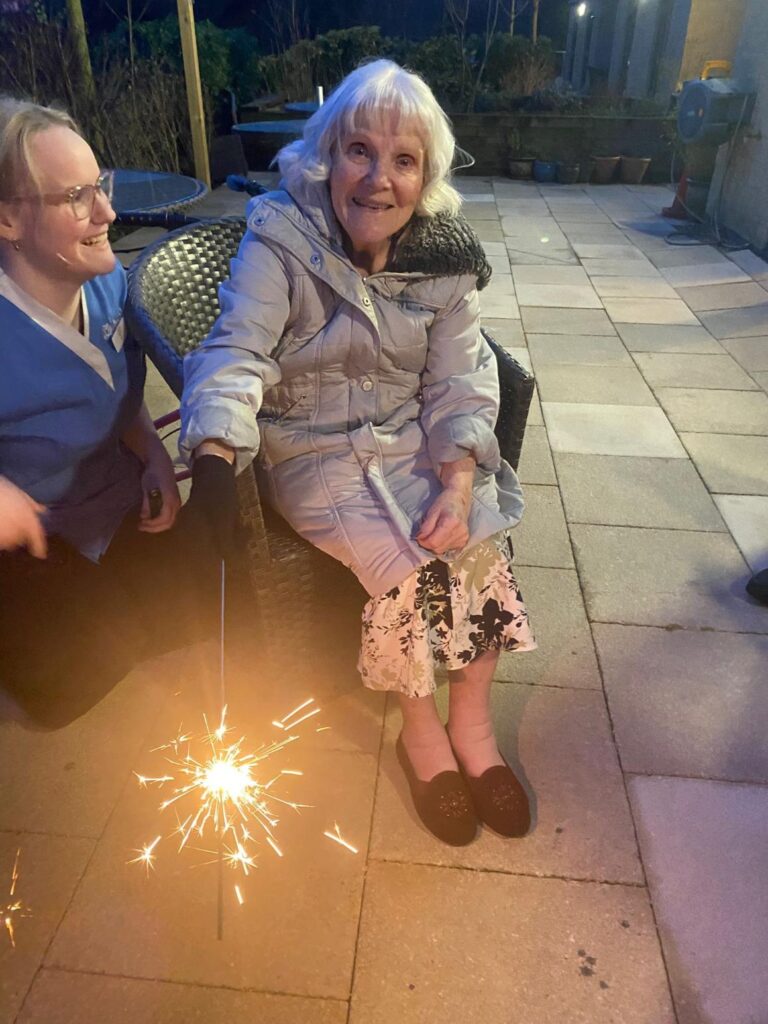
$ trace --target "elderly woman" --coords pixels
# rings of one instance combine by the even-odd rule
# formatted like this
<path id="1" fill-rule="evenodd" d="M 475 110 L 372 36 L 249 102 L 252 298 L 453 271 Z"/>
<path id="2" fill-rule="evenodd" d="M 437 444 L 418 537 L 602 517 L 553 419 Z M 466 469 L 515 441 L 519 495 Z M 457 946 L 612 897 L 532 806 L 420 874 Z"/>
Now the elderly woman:
<path id="1" fill-rule="evenodd" d="M 461 200 L 448 181 L 455 145 L 446 117 L 423 80 L 384 59 L 353 71 L 309 121 L 302 139 L 280 151 L 281 188 L 251 202 L 247 230 L 229 280 L 221 287 L 221 315 L 204 345 L 186 358 L 181 447 L 193 461 L 193 497 L 216 522 L 222 506 L 232 507 L 233 477 L 259 453 L 257 468 L 268 500 L 300 535 L 353 570 L 371 596 L 365 608 L 359 668 L 366 686 L 398 693 L 404 721 L 397 748 L 418 812 L 431 832 L 451 844 L 466 844 L 476 835 L 478 818 L 506 836 L 524 835 L 530 823 L 525 792 L 497 749 L 489 712 L 490 685 L 500 650 L 528 650 L 535 646 L 510 562 L 506 531 L 518 522 L 524 507 L 515 474 L 500 458 L 494 430 L 499 398 L 495 360 L 479 329 L 477 291 L 491 275 L 481 245 L 458 212 Z M 434 705 L 434 661 L 446 666 L 451 681 L 447 733 Z"/>
<path id="2" fill-rule="evenodd" d="M 169 621 L 152 602 L 171 581 L 169 551 L 178 540 L 168 538 L 180 505 L 172 463 L 142 403 L 144 364 L 138 349 L 125 337 L 122 314 L 126 291 L 125 274 L 110 248 L 107 231 L 116 217 L 111 205 L 111 175 L 102 173 L 91 150 L 65 112 L 0 97 L 0 534 L 0 683 L 29 716 L 48 727 L 66 724 L 92 706 L 149 650 L 179 645 L 180 635 L 160 637 L 158 625 Z"/>

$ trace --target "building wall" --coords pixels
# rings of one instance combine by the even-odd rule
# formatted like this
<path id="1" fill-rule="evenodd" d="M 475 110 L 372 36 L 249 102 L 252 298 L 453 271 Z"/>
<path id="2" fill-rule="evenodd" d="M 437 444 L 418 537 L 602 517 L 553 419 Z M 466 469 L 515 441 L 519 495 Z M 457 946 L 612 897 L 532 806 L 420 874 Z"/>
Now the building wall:
<path id="1" fill-rule="evenodd" d="M 718 159 L 718 165 L 711 191 L 712 200 L 716 197 L 719 183 L 724 178 L 719 221 L 745 237 L 760 252 L 768 247 L 768 76 L 765 71 L 768 48 L 768 3 L 764 0 L 747 0 L 742 32 L 736 49 L 733 77 L 750 90 L 756 92 L 757 99 L 749 130 L 738 139 L 726 169 L 727 147 L 722 147 Z"/>
<path id="2" fill-rule="evenodd" d="M 669 18 L 664 38 L 660 40 L 660 48 L 658 70 L 654 87 L 654 94 L 656 99 L 663 102 L 675 91 L 681 78 L 681 69 L 689 32 L 692 7 L 698 0 L 674 0 L 669 13 Z"/>
<path id="3" fill-rule="evenodd" d="M 703 64 L 709 59 L 732 60 L 736 52 L 744 16 L 747 5 L 768 7 L 765 0 L 702 0 L 692 0 L 686 40 L 679 77 L 682 81 L 699 77 Z"/>

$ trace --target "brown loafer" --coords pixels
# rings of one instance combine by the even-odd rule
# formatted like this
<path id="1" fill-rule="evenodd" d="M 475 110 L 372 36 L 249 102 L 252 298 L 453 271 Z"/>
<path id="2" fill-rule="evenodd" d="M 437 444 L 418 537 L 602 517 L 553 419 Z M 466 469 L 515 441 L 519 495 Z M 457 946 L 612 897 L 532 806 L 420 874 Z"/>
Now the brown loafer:
<path id="1" fill-rule="evenodd" d="M 440 840 L 452 846 L 468 845 L 476 836 L 478 823 L 469 789 L 462 775 L 456 771 L 443 771 L 427 782 L 420 780 L 415 774 L 400 735 L 396 744 L 397 756 L 407 780 L 415 808 L 419 817 L 428 830 Z"/>
<path id="2" fill-rule="evenodd" d="M 503 765 L 492 766 L 475 779 L 461 769 L 470 792 L 476 813 L 481 822 L 500 835 L 510 838 L 518 838 L 523 836 L 529 831 L 531 820 L 530 807 L 527 795 L 522 785 L 505 760 Z"/>

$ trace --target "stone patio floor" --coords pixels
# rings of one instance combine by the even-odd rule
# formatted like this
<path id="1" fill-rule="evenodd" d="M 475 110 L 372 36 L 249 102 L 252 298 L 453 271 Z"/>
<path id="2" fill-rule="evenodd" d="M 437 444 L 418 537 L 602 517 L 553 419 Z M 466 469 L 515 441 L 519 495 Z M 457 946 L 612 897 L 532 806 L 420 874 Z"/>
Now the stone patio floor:
<path id="1" fill-rule="evenodd" d="M 541 648 L 531 655 L 502 655 L 494 698 L 503 748 L 534 794 L 535 827 L 526 839 L 508 842 L 486 832 L 464 850 L 443 847 L 418 824 L 393 754 L 399 716 L 352 678 L 317 687 L 311 664 L 302 679 L 260 679 L 257 666 L 232 674 L 231 718 L 254 742 L 275 734 L 269 723 L 312 694 L 324 707 L 279 763 L 307 773 L 284 790 L 310 807 L 280 823 L 281 860 L 263 843 L 238 905 L 230 873 L 225 881 L 223 941 L 217 940 L 215 854 L 175 853 L 172 839 L 160 843 L 154 872 L 126 862 L 175 820 L 157 815 L 158 790 L 140 790 L 134 773 L 163 769 L 153 749 L 215 707 L 216 650 L 201 647 L 143 664 L 83 720 L 55 734 L 31 733 L 10 722 L 0 723 L 0 879 L 10 880 L 16 850 L 21 849 L 18 891 L 33 915 L 17 922 L 16 949 L 0 940 L 0 1020 L 22 1024 L 166 1024 L 237 1021 L 302 1024 L 767 1024 L 768 1015 L 768 610 L 744 595 L 746 578 L 768 562 L 768 265 L 750 253 L 666 243 L 672 226 L 657 214 L 671 196 L 663 187 L 538 186 L 498 179 L 464 178 L 465 208 L 493 263 L 494 279 L 481 298 L 486 327 L 537 375 L 521 468 L 528 509 L 515 543 L 519 577 Z M 243 209 L 245 197 L 219 189 L 198 210 L 213 215 Z M 155 374 L 146 392 L 154 415 L 172 407 L 172 397 Z M 353 854 L 322 836 L 335 823 L 360 852 Z M 153 236 L 145 231 L 121 242 L 125 250 Z"/>

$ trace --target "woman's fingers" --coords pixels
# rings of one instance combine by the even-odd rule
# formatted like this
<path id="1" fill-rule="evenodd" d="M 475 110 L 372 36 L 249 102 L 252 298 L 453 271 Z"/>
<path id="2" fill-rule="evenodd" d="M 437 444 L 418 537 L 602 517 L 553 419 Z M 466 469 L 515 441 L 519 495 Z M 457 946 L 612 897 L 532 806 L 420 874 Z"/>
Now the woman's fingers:
<path id="1" fill-rule="evenodd" d="M 27 534 L 26 545 L 30 553 L 36 558 L 43 559 L 47 558 L 47 540 L 46 535 L 40 520 L 36 513 L 29 523 Z"/>
<path id="2" fill-rule="evenodd" d="M 456 548 L 462 549 L 466 544 L 469 538 L 467 526 L 463 520 L 446 512 L 440 517 L 434 530 L 428 535 L 419 535 L 419 543 L 424 547 L 438 554 Z"/>

